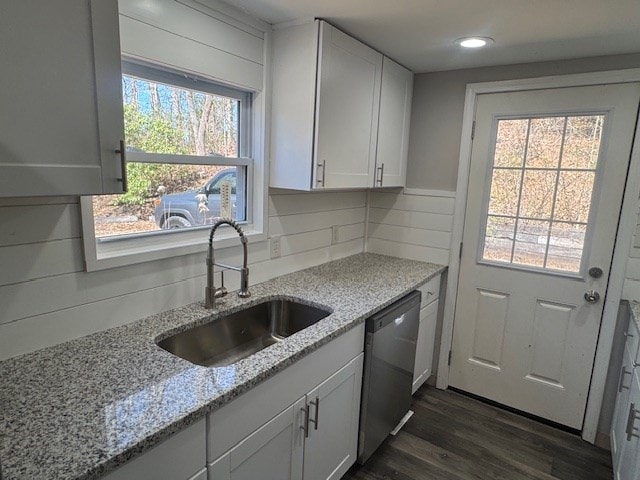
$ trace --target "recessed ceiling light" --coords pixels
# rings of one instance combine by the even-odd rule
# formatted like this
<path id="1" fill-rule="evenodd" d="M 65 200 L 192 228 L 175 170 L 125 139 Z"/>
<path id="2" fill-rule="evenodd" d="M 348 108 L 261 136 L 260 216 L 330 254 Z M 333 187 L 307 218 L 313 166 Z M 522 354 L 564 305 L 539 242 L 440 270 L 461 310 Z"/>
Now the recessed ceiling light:
<path id="1" fill-rule="evenodd" d="M 480 48 L 488 45 L 493 43 L 495 41 L 489 37 L 480 37 L 474 36 L 472 37 L 466 37 L 460 38 L 454 41 L 454 43 L 462 47 L 467 48 Z"/>

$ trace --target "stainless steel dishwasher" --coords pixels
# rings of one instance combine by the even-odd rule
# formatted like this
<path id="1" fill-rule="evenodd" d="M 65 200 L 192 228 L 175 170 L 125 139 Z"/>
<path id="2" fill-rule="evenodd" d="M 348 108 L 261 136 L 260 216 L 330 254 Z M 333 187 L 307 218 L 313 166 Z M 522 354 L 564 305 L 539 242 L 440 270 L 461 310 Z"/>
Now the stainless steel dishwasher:
<path id="1" fill-rule="evenodd" d="M 365 355 L 358 453 L 358 463 L 364 463 L 406 415 L 410 408 L 416 345 L 419 322 L 419 314 L 421 295 L 419 291 L 414 291 L 368 319 L 366 323 Z"/>

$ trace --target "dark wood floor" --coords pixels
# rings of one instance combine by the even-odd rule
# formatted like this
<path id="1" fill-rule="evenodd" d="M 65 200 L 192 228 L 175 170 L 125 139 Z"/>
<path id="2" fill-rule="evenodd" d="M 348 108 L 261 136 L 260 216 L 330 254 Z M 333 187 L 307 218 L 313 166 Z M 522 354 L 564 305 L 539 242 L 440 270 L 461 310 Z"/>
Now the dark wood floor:
<path id="1" fill-rule="evenodd" d="M 412 408 L 415 414 L 397 435 L 388 439 L 364 466 L 354 466 L 342 480 L 380 480 L 384 479 L 407 480 L 491 480 L 495 479 L 506 480 L 536 479 L 551 480 L 611 480 L 613 476 L 609 452 L 590 445 L 574 435 L 450 391 L 441 391 L 426 385 L 415 394 Z"/>

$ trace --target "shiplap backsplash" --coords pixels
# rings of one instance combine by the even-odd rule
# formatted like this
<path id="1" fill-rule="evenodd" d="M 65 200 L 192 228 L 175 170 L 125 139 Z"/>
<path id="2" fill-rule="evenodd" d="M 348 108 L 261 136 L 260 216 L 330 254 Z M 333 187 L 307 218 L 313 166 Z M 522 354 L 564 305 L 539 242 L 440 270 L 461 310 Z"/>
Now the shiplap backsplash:
<path id="1" fill-rule="evenodd" d="M 639 242 L 640 230 L 640 205 L 638 208 L 637 226 L 630 251 L 626 269 L 625 279 L 622 297 L 624 299 L 640 301 L 640 246 Z"/>
<path id="2" fill-rule="evenodd" d="M 370 252 L 390 255 L 417 260 L 428 261 L 448 265 L 455 197 L 453 193 L 430 193 L 426 191 L 419 194 L 400 192 L 371 192 L 369 199 L 369 207 L 367 249 Z"/>
<path id="3" fill-rule="evenodd" d="M 123 324 L 202 299 L 205 281 L 204 254 L 196 254 L 88 273 L 84 271 L 79 206 L 77 197 L 46 200 L 46 205 L 30 199 L 2 201 L 0 208 L 0 360 Z M 280 236 L 282 257 L 270 260 L 269 241 L 249 245 L 250 283 L 254 284 L 276 276 L 363 251 L 366 202 L 366 192 L 293 194 L 275 191 L 269 197 L 269 227 L 271 236 Z M 226 263 L 241 264 L 241 249 L 239 245 L 217 251 L 217 259 Z M 229 272 L 225 280 L 230 289 L 238 289 L 239 279 L 234 272 Z M 332 244 L 332 225 L 339 225 L 337 242 Z"/>

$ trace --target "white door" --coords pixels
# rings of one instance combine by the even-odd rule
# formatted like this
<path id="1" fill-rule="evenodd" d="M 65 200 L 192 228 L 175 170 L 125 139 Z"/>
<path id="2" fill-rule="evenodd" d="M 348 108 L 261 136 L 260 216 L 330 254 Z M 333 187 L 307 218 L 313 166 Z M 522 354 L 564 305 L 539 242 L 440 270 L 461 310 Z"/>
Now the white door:
<path id="1" fill-rule="evenodd" d="M 317 387 L 307 395 L 307 401 L 310 405 L 309 413 L 310 417 L 308 436 L 305 440 L 304 465 L 303 479 L 308 480 L 339 480 L 356 461 L 363 361 L 363 354 L 361 354 Z"/>
<path id="2" fill-rule="evenodd" d="M 576 429 L 581 430 L 596 346 L 637 113 L 640 90 L 639 84 L 620 84 L 480 95 L 477 102 L 475 133 L 471 161 L 451 361 L 449 385 Z M 595 291 L 589 302 L 584 293 Z"/>
<path id="3" fill-rule="evenodd" d="M 315 188 L 327 188 L 370 187 L 373 182 L 370 166 L 375 160 L 379 109 L 382 62 L 382 55 L 365 45 L 324 22 L 321 22 L 318 80 L 316 103 L 316 139 L 315 150 L 316 166 L 314 170 L 315 180 L 313 184 Z"/>

